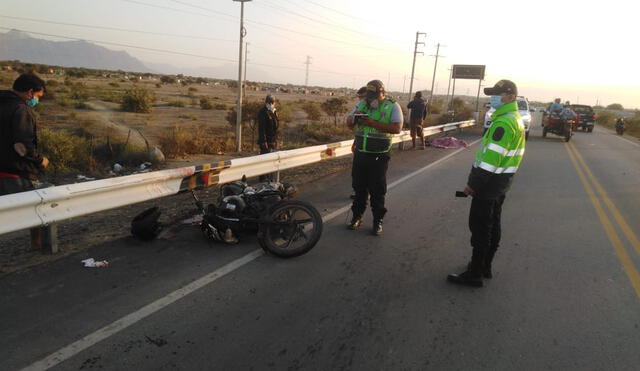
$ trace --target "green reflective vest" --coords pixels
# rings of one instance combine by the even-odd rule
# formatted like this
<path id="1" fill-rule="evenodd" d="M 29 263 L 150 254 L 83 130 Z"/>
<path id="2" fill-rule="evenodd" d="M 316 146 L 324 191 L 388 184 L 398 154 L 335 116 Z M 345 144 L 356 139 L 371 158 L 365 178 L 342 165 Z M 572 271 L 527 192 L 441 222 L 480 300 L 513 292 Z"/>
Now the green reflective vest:
<path id="1" fill-rule="evenodd" d="M 517 102 L 510 102 L 498 108 L 491 116 L 492 124 L 483 137 L 481 146 L 476 153 L 474 167 L 479 168 L 495 174 L 512 174 L 516 172 L 520 164 L 525 151 L 525 127 L 518 111 Z"/>
<path id="2" fill-rule="evenodd" d="M 383 132 L 368 126 L 357 125 L 355 132 L 355 140 L 354 138 L 355 147 L 358 151 L 366 153 L 386 153 L 390 151 L 392 146 L 392 140 L 393 134 Z M 385 98 L 379 105 L 377 109 L 371 109 L 367 107 L 366 103 L 363 99 L 357 107 L 357 110 L 368 115 L 373 120 L 386 124 L 391 124 L 391 117 L 395 101 Z"/>

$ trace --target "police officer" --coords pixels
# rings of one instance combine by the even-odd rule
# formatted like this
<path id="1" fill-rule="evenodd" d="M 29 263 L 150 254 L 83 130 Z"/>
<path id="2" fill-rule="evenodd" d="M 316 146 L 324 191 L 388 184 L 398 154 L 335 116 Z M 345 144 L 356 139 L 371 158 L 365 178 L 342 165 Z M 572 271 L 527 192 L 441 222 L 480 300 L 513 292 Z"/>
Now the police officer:
<path id="1" fill-rule="evenodd" d="M 355 128 L 354 153 L 352 169 L 352 186 L 355 192 L 352 208 L 353 217 L 347 228 L 354 230 L 359 228 L 362 224 L 362 217 L 366 209 L 367 199 L 370 198 L 373 217 L 374 218 L 372 233 L 379 236 L 382 232 L 382 222 L 387 210 L 385 206 L 385 197 L 387 189 L 386 176 L 392 143 L 392 135 L 401 132 L 403 117 L 400 105 L 390 98 L 386 97 L 383 83 L 379 80 L 372 80 L 367 84 L 365 97 L 347 118 L 347 125 L 351 128 Z"/>
<path id="2" fill-rule="evenodd" d="M 450 274 L 447 280 L 454 283 L 478 287 L 483 286 L 483 278 L 492 278 L 492 262 L 500 242 L 501 232 L 501 212 L 506 193 L 521 162 L 525 148 L 525 127 L 519 114 L 516 100 L 517 86 L 509 80 L 501 80 L 493 87 L 484 89 L 484 93 L 491 96 L 490 103 L 496 110 L 491 117 L 493 123 L 482 139 L 482 143 L 476 154 L 474 163 L 464 193 L 473 197 L 469 218 L 469 225 L 471 232 L 472 257 L 466 271 L 460 274 Z"/>

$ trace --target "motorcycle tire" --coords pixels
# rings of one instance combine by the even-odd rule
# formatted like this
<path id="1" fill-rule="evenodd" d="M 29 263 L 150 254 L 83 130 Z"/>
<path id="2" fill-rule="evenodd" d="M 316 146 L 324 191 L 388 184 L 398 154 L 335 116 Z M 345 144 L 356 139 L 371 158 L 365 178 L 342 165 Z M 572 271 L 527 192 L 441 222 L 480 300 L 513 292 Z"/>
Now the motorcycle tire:
<path id="1" fill-rule="evenodd" d="M 572 136 L 572 131 L 570 130 L 565 134 L 564 141 L 565 142 L 569 142 Z"/>
<path id="2" fill-rule="evenodd" d="M 545 138 L 546 138 L 548 129 L 547 129 L 546 125 L 544 128 L 543 126 L 542 137 Z"/>
<path id="3" fill-rule="evenodd" d="M 593 127 L 590 127 L 587 129 L 588 133 L 592 133 L 593 129 Z"/>
<path id="4" fill-rule="evenodd" d="M 258 240 L 262 248 L 267 252 L 282 258 L 290 258 L 299 256 L 304 254 L 311 250 L 317 243 L 321 237 L 323 226 L 322 218 L 320 214 L 314 206 L 307 202 L 296 200 L 289 200 L 276 203 L 270 210 L 268 220 L 260 225 L 260 230 L 258 234 Z"/>
<path id="5" fill-rule="evenodd" d="M 525 132 L 525 141 L 528 141 L 529 137 L 529 132 Z"/>

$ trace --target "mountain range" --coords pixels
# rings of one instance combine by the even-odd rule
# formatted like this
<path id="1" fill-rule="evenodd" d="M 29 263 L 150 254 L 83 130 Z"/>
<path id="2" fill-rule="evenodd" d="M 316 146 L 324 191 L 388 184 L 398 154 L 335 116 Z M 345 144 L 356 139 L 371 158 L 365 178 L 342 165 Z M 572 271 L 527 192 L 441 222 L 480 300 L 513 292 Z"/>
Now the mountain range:
<path id="1" fill-rule="evenodd" d="M 0 60 L 18 60 L 22 62 L 69 67 L 80 67 L 96 69 L 119 70 L 134 72 L 145 72 L 171 74 L 182 74 L 190 76 L 207 77 L 226 79 L 237 79 L 237 65 L 227 64 L 216 66 L 188 67 L 179 67 L 168 64 L 144 62 L 132 56 L 125 51 L 115 51 L 87 41 L 53 41 L 35 38 L 24 32 L 16 30 L 12 30 L 5 33 L 0 33 Z M 252 81 L 271 81 L 268 73 L 252 68 L 251 73 Z"/>

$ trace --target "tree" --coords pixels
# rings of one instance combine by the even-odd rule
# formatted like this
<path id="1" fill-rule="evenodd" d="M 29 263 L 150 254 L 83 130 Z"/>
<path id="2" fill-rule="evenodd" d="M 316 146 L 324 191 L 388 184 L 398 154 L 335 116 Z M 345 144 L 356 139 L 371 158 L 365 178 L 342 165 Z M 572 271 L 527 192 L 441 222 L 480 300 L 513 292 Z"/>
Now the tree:
<path id="1" fill-rule="evenodd" d="M 252 102 L 243 102 L 242 107 L 242 114 L 241 123 L 244 127 L 248 124 L 252 134 L 251 143 L 251 148 L 253 151 L 256 140 L 257 118 L 259 110 L 264 106 L 264 103 L 259 101 L 254 101 Z M 237 113 L 235 107 L 231 108 L 226 115 L 226 120 L 230 126 L 235 127 L 237 119 Z"/>
<path id="2" fill-rule="evenodd" d="M 334 125 L 336 126 L 338 125 L 337 121 L 338 115 L 346 113 L 347 109 L 347 100 L 341 97 L 339 98 L 331 98 L 322 103 L 321 107 L 327 115 L 334 117 Z"/>
<path id="3" fill-rule="evenodd" d="M 168 84 L 172 84 L 176 82 L 176 80 L 175 78 L 171 76 L 164 75 L 160 77 L 160 81 L 163 83 Z"/>
<path id="4" fill-rule="evenodd" d="M 605 108 L 612 110 L 622 110 L 624 109 L 622 105 L 618 103 L 612 103 L 614 104 L 610 104 Z"/>
<path id="5" fill-rule="evenodd" d="M 309 120 L 316 121 L 320 119 L 321 115 L 321 111 L 319 106 L 317 102 L 307 101 L 303 103 L 302 108 L 307 115 L 307 116 Z"/>

